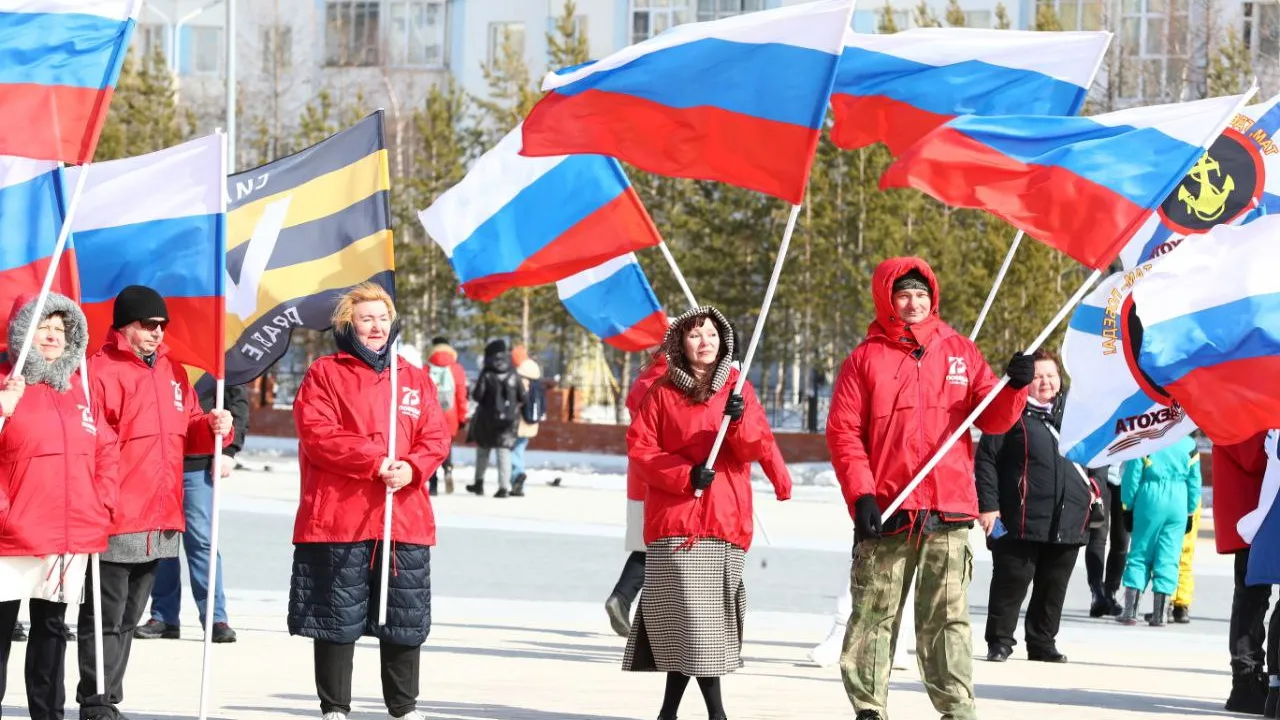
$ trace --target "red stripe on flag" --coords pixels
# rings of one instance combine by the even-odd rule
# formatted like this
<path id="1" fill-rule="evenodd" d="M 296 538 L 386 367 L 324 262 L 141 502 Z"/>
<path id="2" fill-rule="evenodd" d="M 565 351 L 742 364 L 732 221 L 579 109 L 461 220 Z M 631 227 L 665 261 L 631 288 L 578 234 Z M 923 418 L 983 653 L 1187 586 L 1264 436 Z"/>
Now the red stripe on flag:
<path id="1" fill-rule="evenodd" d="M 27 265 L 0 271 L 0 314 L 7 322 L 14 304 L 18 297 L 25 294 L 35 295 L 39 293 L 49 266 L 50 258 L 45 256 Z M 74 252 L 69 249 L 62 256 L 51 290 L 78 301 L 77 279 L 75 273 Z M 0 333 L 0 351 L 6 351 L 8 342 L 7 332 Z"/>
<path id="2" fill-rule="evenodd" d="M 32 84 L 0 84 L 0 106 L 6 110 L 6 131 L 0 134 L 0 154 L 39 159 L 50 159 L 79 164 L 92 159 L 114 88 L 100 89 Z"/>
<path id="3" fill-rule="evenodd" d="M 1149 211 L 1096 183 L 1058 166 L 1025 164 L 948 127 L 942 127 L 915 144 L 885 171 L 880 183 L 881 188 L 910 187 L 920 190 L 950 206 L 983 209 L 1005 220 L 1041 242 L 1058 249 L 1093 269 L 1106 269 Z"/>
<path id="4" fill-rule="evenodd" d="M 574 95 L 548 94 L 534 107 L 524 122 L 522 154 L 530 157 L 581 154 L 605 154 L 660 175 L 718 181 L 776 196 L 794 204 L 801 203 L 819 137 L 819 131 L 706 106 L 680 109 L 624 94 L 590 90 Z"/>
<path id="5" fill-rule="evenodd" d="M 1255 379 L 1280 376 L 1280 356 L 1263 356 L 1232 361 L 1194 370 L 1164 387 L 1183 407 L 1199 428 L 1216 444 L 1236 444 L 1270 428 L 1280 427 L 1280 397 L 1268 383 L 1257 383 Z"/>
<path id="6" fill-rule="evenodd" d="M 225 377 L 225 358 L 224 337 L 216 334 L 220 326 L 216 319 L 224 311 L 221 298 L 211 296 L 194 298 L 172 297 L 165 298 L 170 320 L 163 342 L 168 348 L 170 361 L 200 368 L 217 377 Z M 112 323 L 114 300 L 95 303 L 87 303 L 82 306 L 90 325 L 90 353 L 102 347 Z"/>
<path id="7" fill-rule="evenodd" d="M 858 149 L 879 142 L 884 143 L 894 155 L 900 155 L 923 136 L 950 120 L 951 116 L 937 114 L 885 96 L 858 96 L 836 93 L 831 99 L 834 121 L 830 134 L 831 141 L 838 147 L 849 150 Z"/>
<path id="8" fill-rule="evenodd" d="M 487 303 L 505 291 L 517 287 L 531 287 L 555 282 L 629 252 L 657 245 L 660 238 L 647 212 L 632 188 L 627 188 L 622 194 L 587 217 L 523 262 L 516 271 L 486 276 L 463 284 L 462 289 L 469 298 Z"/>
<path id="9" fill-rule="evenodd" d="M 625 352 L 638 352 L 652 348 L 662 343 L 669 324 L 668 318 L 663 311 L 659 310 L 648 316 L 621 334 L 605 339 L 606 343 Z"/>

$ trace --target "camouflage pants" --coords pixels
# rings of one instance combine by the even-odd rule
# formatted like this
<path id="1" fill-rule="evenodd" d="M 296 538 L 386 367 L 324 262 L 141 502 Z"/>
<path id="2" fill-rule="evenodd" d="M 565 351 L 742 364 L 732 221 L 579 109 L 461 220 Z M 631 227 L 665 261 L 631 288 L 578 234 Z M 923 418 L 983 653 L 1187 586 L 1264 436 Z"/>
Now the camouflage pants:
<path id="1" fill-rule="evenodd" d="M 933 706 L 947 720 L 975 720 L 976 712 L 972 681 L 972 632 L 970 627 L 967 590 L 972 577 L 972 552 L 968 543 L 968 528 L 955 528 L 925 536 L 904 534 L 861 542 L 855 546 L 851 585 L 854 602 L 840 663 L 844 686 L 855 711 L 875 710 L 888 720 L 887 703 L 890 672 L 899 633 L 902 607 L 910 585 L 915 579 L 915 607 L 917 658 L 922 679 Z"/>

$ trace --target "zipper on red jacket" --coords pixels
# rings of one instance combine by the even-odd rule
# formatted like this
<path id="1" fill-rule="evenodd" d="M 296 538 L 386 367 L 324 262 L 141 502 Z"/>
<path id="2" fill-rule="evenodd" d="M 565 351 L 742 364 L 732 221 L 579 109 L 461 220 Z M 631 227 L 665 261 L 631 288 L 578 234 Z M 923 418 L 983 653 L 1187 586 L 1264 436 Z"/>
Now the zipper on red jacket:
<path id="1" fill-rule="evenodd" d="M 142 359 L 138 358 L 148 369 L 153 377 L 151 382 L 156 399 L 160 425 L 158 436 L 160 440 L 161 458 L 161 468 L 167 470 L 168 466 L 167 459 L 167 438 L 164 426 L 161 397 L 156 382 L 157 374 L 153 365 L 149 365 Z M 147 533 L 147 545 L 146 556 L 151 557 L 151 529 Z M 156 362 L 159 362 L 158 347 L 156 353 Z M 214 448 L 214 452 L 219 452 L 219 448 Z"/>
<path id="2" fill-rule="evenodd" d="M 917 421 L 918 433 L 921 443 L 921 447 L 925 447 L 927 440 L 923 426 L 925 418 L 924 405 L 924 394 L 922 384 L 922 361 L 925 350 L 922 344 L 920 347 L 920 356 L 916 358 L 917 364 L 917 393 L 918 397 L 917 406 Z M 933 493 L 933 504 L 937 505 L 937 491 L 936 482 L 930 485 Z M 934 472 L 938 469 L 935 465 Z M 941 458 L 938 464 L 941 465 Z"/>
<path id="3" fill-rule="evenodd" d="M 64 521 L 63 552 L 69 552 L 69 535 L 70 493 L 69 480 L 71 473 L 69 458 L 70 452 L 64 414 L 60 403 L 55 400 L 55 406 L 57 410 L 60 430 L 62 434 L 63 443 L 64 473 Z M 63 602 L 63 589 L 60 582 L 59 589 L 59 602 Z"/>

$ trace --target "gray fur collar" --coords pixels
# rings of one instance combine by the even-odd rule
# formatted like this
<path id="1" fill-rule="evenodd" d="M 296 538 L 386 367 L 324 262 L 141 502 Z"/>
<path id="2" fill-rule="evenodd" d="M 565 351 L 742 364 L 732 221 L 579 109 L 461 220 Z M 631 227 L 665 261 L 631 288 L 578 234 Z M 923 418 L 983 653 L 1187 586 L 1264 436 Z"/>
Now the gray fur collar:
<path id="1" fill-rule="evenodd" d="M 63 314 L 66 331 L 66 347 L 62 357 L 49 363 L 32 347 L 21 373 L 28 384 L 44 383 L 62 393 L 70 389 L 70 378 L 79 368 L 88 344 L 87 320 L 78 306 L 68 298 L 56 293 L 49 293 L 40 321 L 55 313 Z M 32 321 L 36 301 L 34 297 L 11 318 L 8 330 L 9 354 L 13 361 L 17 359 L 17 349 L 21 347 Z"/>
<path id="2" fill-rule="evenodd" d="M 712 306 L 707 305 L 687 311 L 671 321 L 664 342 L 667 352 L 668 369 L 667 376 L 676 387 L 686 394 L 691 392 L 695 385 L 694 377 L 678 366 L 676 353 L 683 353 L 683 343 L 672 337 L 679 325 L 688 318 L 698 315 L 709 315 L 718 328 L 722 345 L 726 347 L 726 353 L 716 366 L 712 381 L 712 394 L 718 393 L 726 384 L 733 364 L 734 350 L 734 338 L 729 321 L 719 310 Z"/>

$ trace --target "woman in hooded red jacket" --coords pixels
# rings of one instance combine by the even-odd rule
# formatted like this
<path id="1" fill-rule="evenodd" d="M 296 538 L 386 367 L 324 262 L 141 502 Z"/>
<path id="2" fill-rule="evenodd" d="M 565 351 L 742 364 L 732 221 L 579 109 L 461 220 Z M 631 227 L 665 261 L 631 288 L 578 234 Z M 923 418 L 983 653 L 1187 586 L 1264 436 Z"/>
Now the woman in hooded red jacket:
<path id="1" fill-rule="evenodd" d="M 420 369 L 393 354 L 398 325 L 390 296 L 379 286 L 367 282 L 347 292 L 335 310 L 332 328 L 339 353 L 319 359 L 308 369 L 294 402 L 301 477 L 301 496 L 294 529 L 295 548 L 288 614 L 289 633 L 313 639 L 316 682 L 323 720 L 345 720 L 350 711 L 355 643 L 363 634 L 379 638 L 384 700 L 392 720 L 421 720 L 417 710 L 421 649 L 430 631 L 430 546 L 435 545 L 435 524 L 427 483 L 448 454 L 450 439 L 431 379 Z M 388 586 L 386 625 L 378 623 L 384 509 L 387 488 L 393 491 L 391 570 Z M 388 457 L 392 397 L 391 362 L 398 363 L 395 408 L 396 456 Z"/>
<path id="2" fill-rule="evenodd" d="M 39 319 L 35 318 L 35 297 L 19 297 L 10 316 L 7 335 L 10 351 L 20 348 L 32 323 L 37 325 L 31 351 L 19 375 L 7 361 L 0 368 L 0 375 L 7 377 L 0 399 L 0 413 L 4 418 L 0 434 L 0 678 L 4 678 L 11 639 L 22 599 L 28 600 L 31 625 L 25 672 L 28 707 L 33 720 L 62 719 L 65 700 L 63 676 L 67 640 L 63 624 L 67 603 L 80 603 L 89 554 L 105 551 L 117 487 L 116 438 L 96 405 L 87 400 L 79 370 L 89 338 L 84 314 L 69 298 L 50 293 Z M 4 694 L 4 683 L 0 681 L 0 701 Z"/>
<path id="3" fill-rule="evenodd" d="M 737 374 L 733 369 L 733 339 L 728 321 L 717 309 L 706 306 L 685 313 L 670 325 L 662 348 L 669 367 L 644 398 L 627 434 L 629 461 L 648 486 L 644 505 L 645 587 L 624 655 L 624 670 L 668 673 L 660 720 L 674 720 L 690 677 L 697 677 L 711 720 L 725 719 L 719 677 L 740 668 L 741 631 L 745 617 L 745 590 L 742 579 L 745 552 L 749 549 L 753 531 L 751 464 L 764 458 L 774 441 L 763 410 L 749 383 L 741 395 L 731 394 Z M 732 421 L 713 469 L 704 466 L 724 416 Z"/>

